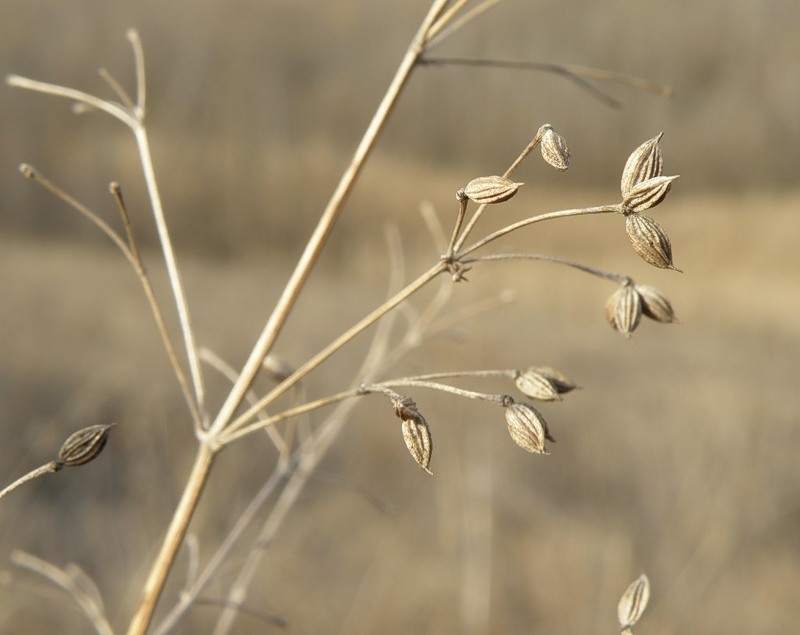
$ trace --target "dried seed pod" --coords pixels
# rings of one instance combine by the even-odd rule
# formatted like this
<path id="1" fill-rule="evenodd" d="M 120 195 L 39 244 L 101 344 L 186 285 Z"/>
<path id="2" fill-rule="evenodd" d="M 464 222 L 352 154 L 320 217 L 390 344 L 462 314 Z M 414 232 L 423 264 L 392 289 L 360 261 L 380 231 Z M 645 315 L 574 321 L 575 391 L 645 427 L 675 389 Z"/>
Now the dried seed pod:
<path id="1" fill-rule="evenodd" d="M 515 380 L 518 390 L 528 397 L 534 399 L 545 401 L 561 400 L 560 395 L 551 381 L 544 375 L 531 368 L 524 372 L 519 374 Z"/>
<path id="2" fill-rule="evenodd" d="M 681 271 L 673 265 L 671 243 L 667 235 L 657 222 L 651 218 L 634 212 L 626 217 L 626 231 L 635 252 L 647 263 L 655 267 Z"/>
<path id="3" fill-rule="evenodd" d="M 633 151 L 627 160 L 623 170 L 621 181 L 621 191 L 624 199 L 630 192 L 635 186 L 644 181 L 661 176 L 663 169 L 663 159 L 661 150 L 658 144 L 664 132 L 645 142 Z"/>
<path id="4" fill-rule="evenodd" d="M 638 622 L 648 602 L 650 594 L 650 586 L 649 581 L 646 575 L 642 574 L 639 578 L 632 582 L 623 594 L 618 605 L 618 617 L 620 625 L 622 629 L 629 629 Z"/>
<path id="5" fill-rule="evenodd" d="M 627 337 L 636 329 L 640 321 L 642 313 L 641 297 L 632 284 L 625 284 L 612 294 L 606 302 L 605 311 L 606 318 L 612 327 Z"/>
<path id="6" fill-rule="evenodd" d="M 571 379 L 559 371 L 550 367 L 542 366 L 529 368 L 529 371 L 534 371 L 546 377 L 554 387 L 559 394 L 567 393 L 576 388 L 577 386 Z"/>
<path id="7" fill-rule="evenodd" d="M 70 435 L 62 445 L 58 454 L 58 461 L 62 464 L 68 466 L 78 466 L 89 462 L 98 456 L 106 444 L 110 428 L 117 424 L 101 424 L 85 427 Z"/>
<path id="8" fill-rule="evenodd" d="M 515 195 L 522 183 L 516 183 L 500 176 L 488 176 L 474 179 L 467 184 L 463 189 L 464 195 L 477 204 L 494 204 L 506 201 Z"/>
<path id="9" fill-rule="evenodd" d="M 628 208 L 629 212 L 641 212 L 657 205 L 663 200 L 671 188 L 671 183 L 680 176 L 665 176 L 656 177 L 640 182 L 623 195 L 623 204 Z"/>
<path id="10" fill-rule="evenodd" d="M 432 452 L 432 439 L 429 426 L 423 416 L 418 414 L 415 418 L 403 419 L 401 428 L 403 437 L 406 445 L 413 458 L 428 474 L 433 474 L 429 468 Z"/>
<path id="11" fill-rule="evenodd" d="M 657 289 L 648 285 L 636 285 L 634 289 L 639 293 L 641 300 L 643 314 L 648 317 L 659 322 L 666 323 L 673 323 L 678 321 L 669 300 Z"/>
<path id="12" fill-rule="evenodd" d="M 568 378 L 560 372 L 548 367 L 530 367 L 525 371 L 519 373 L 515 380 L 516 385 L 520 392 L 533 399 L 547 401 L 560 400 L 562 394 L 575 388 L 575 384 Z"/>
<path id="13" fill-rule="evenodd" d="M 539 412 L 529 405 L 522 403 L 512 402 L 505 408 L 505 417 L 510 435 L 517 445 L 528 452 L 540 454 L 549 454 L 545 448 L 545 439 L 551 439 L 544 419 Z"/>
<path id="14" fill-rule="evenodd" d="M 565 140 L 562 136 L 555 132 L 548 123 L 543 127 L 544 131 L 541 140 L 541 150 L 542 156 L 546 162 L 560 171 L 564 171 L 568 169 L 570 161 L 570 153 Z"/>

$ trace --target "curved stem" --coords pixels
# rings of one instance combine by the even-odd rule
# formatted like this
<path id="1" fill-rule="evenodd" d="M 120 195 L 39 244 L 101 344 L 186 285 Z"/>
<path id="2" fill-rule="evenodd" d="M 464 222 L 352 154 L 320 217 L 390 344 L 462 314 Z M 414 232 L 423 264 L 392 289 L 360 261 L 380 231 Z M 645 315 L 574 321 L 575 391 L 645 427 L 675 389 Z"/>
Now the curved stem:
<path id="1" fill-rule="evenodd" d="M 536 260 L 556 263 L 568 266 L 598 277 L 622 284 L 630 282 L 631 278 L 628 276 L 605 271 L 574 261 L 568 259 L 550 255 L 530 253 L 503 253 L 462 259 L 459 261 L 463 264 L 478 262 L 505 260 Z"/>
<path id="2" fill-rule="evenodd" d="M 540 222 L 557 218 L 594 214 L 611 213 L 621 213 L 623 208 L 621 204 L 614 204 L 588 208 L 583 208 L 557 211 L 545 213 L 523 220 L 500 229 L 488 235 L 457 254 L 458 261 L 463 257 L 500 238 L 523 227 Z"/>
<path id="3" fill-rule="evenodd" d="M 61 468 L 61 464 L 55 461 L 51 461 L 21 477 L 0 491 L 0 500 L 9 493 L 27 482 L 44 474 L 58 472 Z"/>

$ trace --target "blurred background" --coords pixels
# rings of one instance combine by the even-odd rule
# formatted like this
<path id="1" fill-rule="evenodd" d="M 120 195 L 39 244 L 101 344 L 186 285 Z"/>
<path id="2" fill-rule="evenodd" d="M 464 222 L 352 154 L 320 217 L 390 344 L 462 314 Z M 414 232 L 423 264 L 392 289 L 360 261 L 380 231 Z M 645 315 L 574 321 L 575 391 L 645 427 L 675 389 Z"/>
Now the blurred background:
<path id="1" fill-rule="evenodd" d="M 526 184 L 515 199 L 484 219 L 485 231 L 536 212 L 617 202 L 621 169 L 632 149 L 661 131 L 666 173 L 682 175 L 663 204 L 650 213 L 671 237 L 678 273 L 650 268 L 631 251 L 620 217 L 591 217 L 538 226 L 511 236 L 498 248 L 558 255 L 631 276 L 669 296 L 682 324 L 666 326 L 646 321 L 629 342 L 606 325 L 602 308 L 614 285 L 548 264 L 513 263 L 480 267 L 454 289 L 450 313 L 514 289 L 515 303 L 463 322 L 411 354 L 391 375 L 455 369 L 555 366 L 583 387 L 559 403 L 541 408 L 557 440 L 549 457 L 530 456 L 513 446 L 497 408 L 428 393 L 412 394 L 433 427 L 433 479 L 413 465 L 386 404 L 365 399 L 276 537 L 251 592 L 236 633 L 614 633 L 619 594 L 643 571 L 650 576 L 653 597 L 637 633 L 791 632 L 797 627 L 800 580 L 800 407 L 796 387 L 800 354 L 797 168 L 800 164 L 800 45 L 795 35 L 800 9 L 796 0 L 652 3 L 507 0 L 436 49 L 434 55 L 572 64 L 624 73 L 673 87 L 670 100 L 625 85 L 591 82 L 620 104 L 612 108 L 561 76 L 532 71 L 436 66 L 416 70 L 277 348 L 281 357 L 299 364 L 382 299 L 389 274 L 384 229 L 390 222 L 400 230 L 410 280 L 440 255 L 418 210 L 431 203 L 447 233 L 456 210 L 454 191 L 473 177 L 502 172 L 545 121 L 567 138 L 574 159 L 568 173 L 555 173 L 534 154 L 515 176 Z M 187 417 L 135 275 L 103 236 L 64 204 L 19 176 L 16 165 L 27 161 L 112 223 L 118 221 L 107 183 L 121 182 L 158 292 L 168 298 L 133 141 L 122 125 L 97 112 L 74 116 L 67 101 L 0 86 L 0 485 L 49 460 L 69 432 L 94 422 L 120 421 L 103 456 L 85 468 L 44 477 L 11 494 L 0 504 L 0 633 L 88 632 L 87 623 L 63 592 L 11 562 L 18 548 L 62 566 L 74 561 L 95 579 L 114 627 L 122 632 L 190 466 L 194 445 Z M 0 7 L 0 70 L 112 96 L 96 72 L 101 65 L 132 91 L 133 69 L 125 29 L 139 29 L 147 61 L 149 127 L 156 169 L 200 343 L 240 367 L 429 4 L 425 2 L 307 1 L 130 2 L 7 0 Z M 208 556 L 273 468 L 273 450 L 262 439 L 224 452 L 195 524 L 201 562 Z M 348 384 L 365 348 L 362 342 L 325 365 L 306 387 L 311 397 L 336 392 Z M 176 633 L 206 632 L 239 562 L 236 558 Z M 174 603 L 187 562 L 181 561 L 163 605 Z M 225 382 L 211 380 L 212 396 L 222 396 Z M 280 616 L 285 627 L 264 619 L 264 613 Z M 472 388 L 504 392 L 500 384 Z"/>

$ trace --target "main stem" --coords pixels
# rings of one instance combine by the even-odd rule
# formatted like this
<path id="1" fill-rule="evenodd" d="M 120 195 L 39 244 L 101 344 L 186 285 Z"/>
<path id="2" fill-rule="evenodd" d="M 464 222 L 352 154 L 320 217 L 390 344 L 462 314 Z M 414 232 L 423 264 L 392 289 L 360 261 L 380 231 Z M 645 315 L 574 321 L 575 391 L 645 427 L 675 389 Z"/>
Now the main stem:
<path id="1" fill-rule="evenodd" d="M 200 443 L 193 468 L 184 492 L 170 524 L 160 551 L 146 581 L 139 606 L 128 628 L 127 635 L 144 635 L 151 622 L 157 602 L 184 538 L 213 463 L 214 453 L 206 443 Z"/>
<path id="2" fill-rule="evenodd" d="M 264 359 L 274 344 L 300 292 L 323 248 L 357 178 L 403 88 L 407 82 L 424 49 L 430 27 L 448 0 L 436 0 L 411 43 L 387 91 L 356 150 L 354 156 L 327 205 L 295 268 L 239 376 L 211 427 L 211 435 L 219 433 L 232 418 L 257 374 Z"/>

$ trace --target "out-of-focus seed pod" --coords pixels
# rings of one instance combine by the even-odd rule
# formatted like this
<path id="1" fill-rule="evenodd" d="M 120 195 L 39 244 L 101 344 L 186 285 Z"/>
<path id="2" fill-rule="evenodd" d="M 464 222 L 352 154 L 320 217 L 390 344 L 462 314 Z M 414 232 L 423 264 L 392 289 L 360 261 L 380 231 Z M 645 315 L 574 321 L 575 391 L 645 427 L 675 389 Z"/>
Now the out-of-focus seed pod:
<path id="1" fill-rule="evenodd" d="M 623 594 L 618 605 L 618 620 L 623 631 L 630 628 L 637 623 L 646 607 L 650 596 L 650 585 L 647 575 L 643 574 L 633 582 L 632 582 Z"/>
<path id="2" fill-rule="evenodd" d="M 103 449 L 107 441 L 110 428 L 117 424 L 111 423 L 94 425 L 83 428 L 70 435 L 62 445 L 58 454 L 58 461 L 65 466 L 78 466 L 89 462 L 98 456 Z"/>
<path id="3" fill-rule="evenodd" d="M 653 287 L 648 285 L 636 285 L 634 289 L 639 293 L 641 301 L 643 314 L 648 317 L 656 321 L 663 323 L 673 323 L 678 321 L 670 302 L 660 291 Z"/>
<path id="4" fill-rule="evenodd" d="M 642 313 L 641 297 L 632 284 L 625 284 L 612 294 L 607 301 L 605 307 L 606 319 L 613 328 L 627 337 L 636 329 L 640 321 Z"/>
<path id="5" fill-rule="evenodd" d="M 652 218 L 633 212 L 626 217 L 626 230 L 634 251 L 646 262 L 654 267 L 682 271 L 673 265 L 671 243 L 665 232 Z"/>
<path id="6" fill-rule="evenodd" d="M 517 445 L 528 452 L 540 454 L 549 454 L 545 448 L 545 441 L 549 436 L 544 419 L 533 407 L 523 403 L 513 402 L 505 408 L 505 416 L 510 436 Z"/>
<path id="7" fill-rule="evenodd" d="M 416 418 L 402 420 L 402 434 L 406 445 L 410 453 L 421 468 L 425 470 L 428 474 L 433 474 L 429 468 L 432 452 L 432 439 L 429 426 L 423 416 L 419 414 Z"/>
<path id="8" fill-rule="evenodd" d="M 568 376 L 553 368 L 545 366 L 531 367 L 529 370 L 534 371 L 546 377 L 554 387 L 559 394 L 563 394 L 569 392 L 577 387 L 577 386 Z"/>
<path id="9" fill-rule="evenodd" d="M 621 180 L 621 190 L 623 198 L 627 197 L 630 191 L 638 184 L 656 177 L 661 177 L 663 170 L 663 158 L 659 143 L 663 133 L 643 143 L 631 153 L 624 167 Z"/>
<path id="10" fill-rule="evenodd" d="M 672 182 L 680 177 L 676 175 L 674 176 L 660 176 L 640 182 L 623 195 L 623 204 L 627 207 L 630 212 L 640 212 L 656 206 L 663 200 L 671 188 Z"/>
<path id="11" fill-rule="evenodd" d="M 570 152 L 564 138 L 553 130 L 549 124 L 546 124 L 541 138 L 541 150 L 542 156 L 546 162 L 558 170 L 563 171 L 568 169 L 570 162 Z"/>
<path id="12" fill-rule="evenodd" d="M 494 204 L 506 201 L 516 194 L 519 188 L 524 183 L 516 183 L 506 178 L 499 176 L 487 176 L 474 179 L 467 184 L 463 189 L 464 195 L 477 204 Z"/>
<path id="13" fill-rule="evenodd" d="M 520 392 L 533 399 L 547 401 L 560 400 L 562 394 L 575 388 L 575 384 L 568 378 L 560 372 L 548 367 L 530 367 L 525 371 L 519 373 L 515 380 L 516 385 Z"/>

